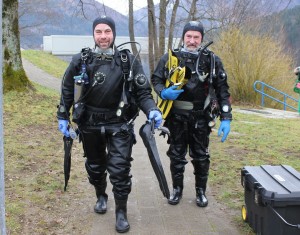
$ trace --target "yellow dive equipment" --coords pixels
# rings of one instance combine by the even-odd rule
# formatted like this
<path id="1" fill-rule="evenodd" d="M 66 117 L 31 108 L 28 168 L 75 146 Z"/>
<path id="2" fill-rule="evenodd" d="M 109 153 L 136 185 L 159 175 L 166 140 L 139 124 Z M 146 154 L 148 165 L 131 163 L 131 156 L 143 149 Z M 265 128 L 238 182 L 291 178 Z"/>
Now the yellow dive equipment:
<path id="1" fill-rule="evenodd" d="M 181 89 L 187 82 L 188 81 L 185 77 L 186 69 L 185 67 L 179 67 L 178 65 L 178 61 L 177 57 L 173 55 L 172 50 L 169 49 L 168 54 L 169 56 L 167 64 L 167 67 L 169 71 L 168 79 L 166 81 L 165 87 L 167 88 L 172 86 L 174 85 L 178 85 L 177 89 Z M 173 100 L 164 100 L 160 98 L 159 97 L 158 106 L 158 107 L 162 113 L 163 118 L 165 119 L 169 113 L 173 103 Z"/>

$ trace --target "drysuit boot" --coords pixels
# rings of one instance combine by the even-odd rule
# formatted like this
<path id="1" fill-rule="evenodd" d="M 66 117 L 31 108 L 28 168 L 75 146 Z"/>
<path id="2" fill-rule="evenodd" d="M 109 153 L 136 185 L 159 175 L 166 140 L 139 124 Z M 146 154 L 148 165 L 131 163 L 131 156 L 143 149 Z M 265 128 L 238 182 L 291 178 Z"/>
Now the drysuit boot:
<path id="1" fill-rule="evenodd" d="M 127 199 L 125 200 L 119 200 L 115 199 L 115 204 L 116 208 L 115 209 L 116 219 L 116 223 L 115 227 L 117 232 L 121 233 L 125 233 L 125 232 L 129 231 L 130 227 L 130 226 L 127 219 Z"/>
<path id="2" fill-rule="evenodd" d="M 169 199 L 168 198 L 168 203 L 172 205 L 177 205 L 180 201 L 182 197 L 182 195 L 183 187 L 178 186 L 173 188 L 173 192 Z"/>
<path id="3" fill-rule="evenodd" d="M 206 207 L 208 205 L 208 201 L 206 196 L 205 194 L 205 190 L 204 188 L 200 188 L 196 187 L 196 202 L 197 206 L 202 207 Z"/>
<path id="4" fill-rule="evenodd" d="M 95 206 L 94 207 L 94 211 L 97 213 L 101 214 L 105 214 L 107 210 L 107 202 L 108 198 L 107 194 L 104 194 L 99 196 Z"/>
<path id="5" fill-rule="evenodd" d="M 95 186 L 96 193 L 97 199 L 96 205 L 94 207 L 94 212 L 101 214 L 105 214 L 107 210 L 107 204 L 108 196 L 105 192 L 106 188 L 106 181 L 103 185 L 99 186 Z"/>
<path id="6" fill-rule="evenodd" d="M 194 166 L 195 181 L 196 195 L 196 202 L 197 206 L 201 207 L 205 207 L 208 205 L 208 201 L 206 195 L 205 196 L 206 187 L 208 179 L 209 169 L 210 162 L 208 158 L 207 158 L 200 161 L 192 160 L 192 162 Z"/>

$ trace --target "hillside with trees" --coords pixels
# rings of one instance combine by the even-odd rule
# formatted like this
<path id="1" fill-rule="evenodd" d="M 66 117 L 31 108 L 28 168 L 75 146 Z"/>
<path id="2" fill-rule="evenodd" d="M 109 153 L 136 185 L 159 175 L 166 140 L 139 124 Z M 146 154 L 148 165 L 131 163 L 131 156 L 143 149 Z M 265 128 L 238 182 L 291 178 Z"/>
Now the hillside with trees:
<path id="1" fill-rule="evenodd" d="M 19 3 L 19 16 L 22 45 L 30 44 L 26 38 L 32 39 L 37 36 L 55 34 L 69 34 L 73 35 L 77 34 L 86 35 L 90 35 L 90 26 L 95 16 L 108 14 L 115 19 L 117 25 L 118 35 L 123 36 L 128 36 L 128 17 L 94 0 L 87 0 L 83 1 L 71 0 L 62 1 L 54 0 L 21 0 Z M 228 7 L 226 8 L 224 4 L 219 4 L 218 0 L 206 1 L 196 1 L 197 13 L 201 19 L 208 26 L 207 30 L 211 29 L 209 23 L 214 22 L 220 26 L 235 20 L 237 16 L 229 13 L 232 8 Z M 300 0 L 293 0 L 289 5 L 284 1 L 278 1 L 282 4 L 272 4 L 275 0 L 266 5 L 253 4 L 245 7 L 248 15 L 256 11 L 255 8 L 259 6 L 263 9 L 262 14 L 271 13 L 280 9 L 285 9 L 288 16 L 289 12 L 288 9 L 296 6 L 300 4 Z M 178 4 L 175 22 L 175 36 L 180 36 L 180 29 L 189 17 L 190 11 L 191 0 L 180 0 Z M 136 36 L 148 36 L 148 27 L 147 8 L 143 8 L 133 12 L 135 31 Z M 166 21 L 169 22 L 174 8 L 175 0 L 169 2 L 166 8 Z M 155 15 L 157 19 L 159 16 L 160 5 L 158 3 L 155 7 Z M 220 9 L 224 10 L 223 16 L 219 15 L 219 17 L 216 15 Z M 247 8 L 254 8 L 251 12 Z M 165 31 L 168 32 L 168 24 Z M 243 6 L 237 6 L 237 7 L 242 9 Z M 240 5 L 246 4 L 241 2 Z"/>
<path id="2" fill-rule="evenodd" d="M 117 35 L 122 36 L 129 36 L 128 27 L 128 17 L 94 0 L 86 0 L 83 5 L 78 3 L 81 1 L 68 0 L 64 1 L 52 0 L 34 0 L 21 0 L 19 4 L 19 12 L 21 43 L 22 48 L 40 49 L 44 35 L 91 35 L 91 24 L 96 15 L 110 15 L 116 20 Z M 268 1 L 268 5 L 259 5 L 256 0 L 252 5 L 244 6 L 245 15 L 239 15 L 230 13 L 232 8 L 227 6 L 218 0 L 196 2 L 198 11 L 196 16 L 206 25 L 207 37 L 213 38 L 218 29 L 232 23 L 237 24 L 241 24 L 243 20 L 251 18 L 251 14 L 256 17 L 258 11 L 261 14 L 264 26 L 262 28 L 267 31 L 273 29 L 274 36 L 279 32 L 284 40 L 285 48 L 292 52 L 295 59 L 296 63 L 300 64 L 299 46 L 300 36 L 300 18 L 300 0 L 290 1 L 289 5 L 286 1 Z M 190 9 L 190 0 L 178 1 L 176 17 L 173 32 L 173 37 L 180 37 L 182 27 L 191 14 Z M 134 26 L 135 36 L 148 36 L 148 8 L 143 8 L 133 12 L 134 20 Z M 169 3 L 166 8 L 166 22 L 170 22 L 176 1 L 174 0 Z M 159 18 L 160 7 L 158 3 L 155 7 L 155 17 Z M 165 36 L 168 37 L 170 24 L 166 26 Z M 240 5 L 238 10 L 242 12 L 243 1 L 240 1 Z M 262 7 L 259 11 L 254 9 L 258 7 Z M 222 9 L 223 13 L 221 14 L 218 9 Z M 225 1 L 229 3 L 235 1 Z M 159 20 L 157 19 L 157 29 Z M 251 12 L 248 8 L 252 8 Z M 246 12 L 249 16 L 245 16 Z"/>
<path id="3" fill-rule="evenodd" d="M 130 9 L 130 18 L 106 7 L 102 4 L 93 0 L 68 0 L 64 1 L 50 0 L 13 0 L 13 6 L 6 1 L 7 9 L 4 13 L 3 18 L 5 32 L 4 43 L 5 48 L 9 48 L 11 52 L 20 50 L 19 32 L 13 29 L 17 26 L 11 23 L 16 21 L 11 20 L 8 16 L 19 17 L 21 37 L 21 47 L 28 48 L 41 49 L 42 35 L 59 34 L 72 34 L 91 35 L 91 23 L 95 16 L 106 14 L 112 16 L 116 21 L 118 35 L 126 35 L 129 30 L 126 26 L 135 26 L 134 30 L 130 29 L 130 40 L 134 40 L 133 33 L 137 36 L 145 34 L 150 35 L 148 45 L 148 62 L 150 74 L 153 72 L 155 64 L 171 43 L 176 31 L 181 35 L 183 23 L 192 20 L 201 20 L 205 25 L 206 31 L 204 39 L 204 44 L 209 40 L 215 41 L 211 48 L 218 54 L 224 52 L 224 64 L 232 66 L 230 83 L 237 83 L 236 87 L 244 84 L 244 79 L 250 79 L 249 72 L 253 74 L 251 79 L 266 81 L 266 78 L 278 88 L 285 88 L 290 92 L 293 84 L 288 84 L 291 80 L 293 67 L 297 63 L 293 57 L 297 55 L 298 48 L 286 49 L 297 46 L 298 34 L 293 32 L 293 26 L 298 24 L 297 17 L 291 18 L 294 7 L 291 3 L 299 5 L 298 0 L 272 0 L 268 1 L 256 0 L 161 0 L 159 6 L 154 6 L 153 0 L 148 0 L 148 7 L 144 19 L 133 17 L 132 6 Z M 15 60 L 10 53 L 5 53 L 5 63 L 21 67 L 19 55 Z M 242 97 L 244 102 L 250 101 L 241 93 L 242 89 L 236 89 L 235 97 Z M 222 48 L 229 48 L 232 55 L 236 56 L 234 61 L 230 62 L 231 57 L 225 59 L 229 51 Z M 232 45 L 231 32 L 236 32 L 237 38 L 236 43 Z M 284 65 L 280 71 L 269 67 L 280 63 Z M 10 71 L 6 68 L 7 82 L 11 80 Z M 242 48 L 249 49 L 249 53 L 240 53 Z M 281 25 L 280 31 L 272 31 L 277 25 Z M 16 43 L 11 43 L 10 34 L 15 37 Z M 223 40 L 221 35 L 229 35 L 229 40 Z M 138 24 L 143 24 L 143 30 L 137 30 Z M 253 90 L 251 83 L 245 89 Z M 250 40 L 255 40 L 257 44 L 256 48 Z M 244 42 L 243 38 L 249 39 L 248 45 Z M 165 43 L 166 36 L 168 36 L 169 42 Z M 266 66 L 267 70 L 262 70 L 262 66 Z M 282 17 L 289 19 L 284 22 Z M 289 33 L 295 33 L 291 38 Z M 263 60 L 269 62 L 264 65 Z M 130 0 L 131 5 L 135 0 Z M 284 27 L 286 23 L 290 27 Z M 271 54 L 267 51 L 276 52 Z M 182 10 L 186 15 L 181 14 Z M 251 35 L 256 36 L 251 39 Z M 264 46 L 260 49 L 260 44 Z"/>
<path id="4" fill-rule="evenodd" d="M 265 17 L 263 21 L 263 25 L 262 29 L 265 31 L 271 31 L 274 36 L 282 39 L 285 47 L 293 56 L 295 58 L 296 66 L 300 66 L 300 4 L 291 9 L 285 10 L 278 13 L 275 13 L 269 16 Z"/>
<path id="5" fill-rule="evenodd" d="M 27 49 L 29 48 L 34 49 L 40 49 L 41 43 L 42 45 L 43 36 L 54 35 L 92 35 L 92 22 L 97 16 L 108 15 L 115 18 L 117 35 L 122 36 L 128 36 L 128 17 L 118 12 L 113 9 L 103 5 L 96 1 L 92 0 L 85 0 L 83 5 L 79 4 L 79 1 L 69 0 L 62 1 L 58 0 L 21 0 L 19 4 L 19 18 L 21 41 L 21 47 Z M 135 36 L 147 36 L 147 22 L 135 22 Z"/>

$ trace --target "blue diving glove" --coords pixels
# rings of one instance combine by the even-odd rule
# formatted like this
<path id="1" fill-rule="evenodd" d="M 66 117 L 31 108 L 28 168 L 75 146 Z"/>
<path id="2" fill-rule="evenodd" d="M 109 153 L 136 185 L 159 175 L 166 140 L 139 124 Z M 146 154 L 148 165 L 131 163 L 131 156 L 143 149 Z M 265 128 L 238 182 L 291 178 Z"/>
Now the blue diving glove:
<path id="1" fill-rule="evenodd" d="M 224 142 L 226 139 L 230 131 L 230 122 L 232 121 L 228 120 L 225 120 L 221 121 L 221 122 L 218 132 L 218 136 L 222 136 L 221 135 L 223 131 L 223 136 L 221 140 L 221 142 Z"/>
<path id="2" fill-rule="evenodd" d="M 149 120 L 153 120 L 154 118 L 155 123 L 154 128 L 158 128 L 161 125 L 162 121 L 162 116 L 160 112 L 161 111 L 155 110 L 153 110 L 149 112 L 148 118 Z"/>
<path id="3" fill-rule="evenodd" d="M 58 129 L 64 136 L 69 137 L 70 135 L 68 129 L 68 120 L 58 120 Z"/>
<path id="4" fill-rule="evenodd" d="M 180 94 L 184 91 L 183 89 L 177 90 L 178 85 L 174 85 L 168 88 L 163 89 L 160 94 L 162 99 L 167 100 L 176 100 Z"/>

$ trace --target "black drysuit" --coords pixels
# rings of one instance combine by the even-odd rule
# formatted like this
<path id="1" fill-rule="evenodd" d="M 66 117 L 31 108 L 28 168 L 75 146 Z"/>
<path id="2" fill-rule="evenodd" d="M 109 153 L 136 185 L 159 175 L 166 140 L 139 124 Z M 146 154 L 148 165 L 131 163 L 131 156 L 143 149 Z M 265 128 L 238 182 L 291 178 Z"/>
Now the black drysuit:
<path id="1" fill-rule="evenodd" d="M 67 112 L 62 112 L 59 108 L 58 113 L 58 119 L 68 119 L 67 115 L 73 105 L 73 115 L 79 110 L 84 110 L 75 115 L 80 117 L 77 121 L 86 159 L 85 165 L 89 178 L 90 183 L 95 186 L 97 195 L 104 195 L 107 183 L 105 178 L 108 171 L 110 180 L 113 186 L 113 192 L 116 199 L 121 200 L 126 200 L 131 190 L 131 176 L 130 172 L 132 157 L 131 158 L 132 148 L 135 141 L 132 119 L 138 111 L 137 107 L 141 109 L 147 116 L 151 110 L 157 109 L 151 93 L 151 87 L 145 75 L 141 64 L 137 59 L 133 60 L 134 56 L 131 54 L 127 54 L 130 64 L 129 69 L 132 64 L 132 82 L 125 81 L 123 74 L 122 67 L 125 63 L 121 63 L 121 53 L 116 49 L 112 57 L 101 56 L 91 51 L 86 61 L 86 69 L 90 84 L 84 85 L 82 99 L 78 102 L 81 109 L 76 109 L 78 104 L 74 104 L 74 77 L 81 74 L 82 63 L 81 54 L 75 55 L 66 71 L 62 84 L 62 94 L 60 103 L 60 107 L 64 106 Z M 122 113 L 117 114 L 119 107 Z M 124 101 L 121 105 L 119 101 Z"/>

